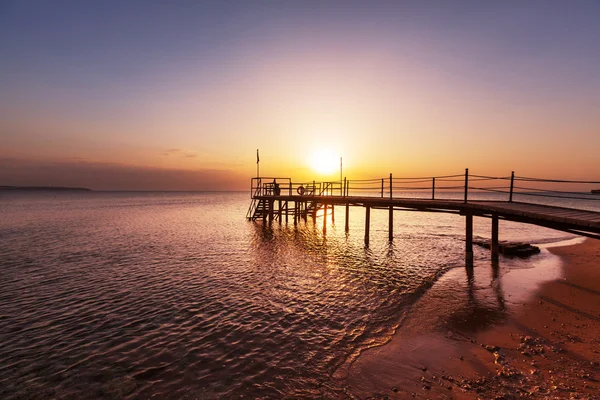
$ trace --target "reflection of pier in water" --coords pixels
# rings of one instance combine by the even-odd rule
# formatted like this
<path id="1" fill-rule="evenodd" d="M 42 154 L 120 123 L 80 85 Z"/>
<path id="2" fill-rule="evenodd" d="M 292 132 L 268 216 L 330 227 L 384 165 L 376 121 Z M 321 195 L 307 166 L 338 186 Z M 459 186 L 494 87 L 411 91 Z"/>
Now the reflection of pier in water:
<path id="1" fill-rule="evenodd" d="M 265 225 L 275 221 L 288 223 L 291 216 L 295 225 L 302 218 L 305 222 L 310 216 L 316 221 L 317 213 L 322 210 L 325 231 L 328 212 L 335 219 L 335 206 L 345 206 L 345 231 L 349 231 L 349 206 L 365 207 L 365 224 L 364 237 L 365 245 L 369 245 L 371 208 L 387 210 L 389 214 L 388 234 L 389 240 L 393 241 L 393 226 L 394 210 L 450 213 L 465 216 L 466 255 L 468 262 L 473 260 L 473 216 L 491 218 L 491 253 L 494 260 L 498 259 L 498 220 L 504 220 L 531 224 L 594 238 L 600 239 L 600 212 L 553 205 L 537 204 L 531 201 L 512 201 L 515 196 L 525 199 L 537 199 L 552 198 L 554 203 L 575 200 L 583 200 L 600 210 L 600 201 L 597 197 L 578 190 L 585 185 L 600 183 L 592 181 L 575 181 L 540 179 L 515 176 L 514 172 L 508 177 L 495 177 L 470 174 L 467 168 L 464 174 L 413 178 L 387 178 L 360 180 L 348 180 L 328 182 L 294 182 L 289 178 L 252 178 L 251 185 L 252 202 L 247 214 L 249 220 L 262 220 Z M 471 194 L 486 193 L 506 194 L 506 201 L 476 200 L 468 199 Z M 549 189 L 549 185 L 571 186 L 577 188 L 570 191 Z M 458 190 L 460 198 L 455 198 Z"/>

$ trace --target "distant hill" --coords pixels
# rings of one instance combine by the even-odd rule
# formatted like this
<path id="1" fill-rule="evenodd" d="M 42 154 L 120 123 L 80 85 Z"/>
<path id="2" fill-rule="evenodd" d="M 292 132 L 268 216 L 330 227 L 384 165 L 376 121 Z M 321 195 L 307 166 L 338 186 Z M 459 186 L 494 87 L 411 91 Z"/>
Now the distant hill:
<path id="1" fill-rule="evenodd" d="M 29 191 L 90 191 L 92 190 L 87 188 L 69 187 L 65 187 L 43 186 L 0 186 L 0 191 L 10 191 L 14 190 Z"/>

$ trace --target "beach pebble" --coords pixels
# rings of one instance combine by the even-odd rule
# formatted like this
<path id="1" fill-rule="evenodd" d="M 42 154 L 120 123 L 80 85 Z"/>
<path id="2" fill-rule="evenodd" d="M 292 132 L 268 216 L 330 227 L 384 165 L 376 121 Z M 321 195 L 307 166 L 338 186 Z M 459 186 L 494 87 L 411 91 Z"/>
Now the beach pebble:
<path id="1" fill-rule="evenodd" d="M 482 347 L 483 347 L 488 351 L 493 353 L 498 351 L 501 349 L 497 346 L 493 345 L 483 345 L 482 343 Z"/>

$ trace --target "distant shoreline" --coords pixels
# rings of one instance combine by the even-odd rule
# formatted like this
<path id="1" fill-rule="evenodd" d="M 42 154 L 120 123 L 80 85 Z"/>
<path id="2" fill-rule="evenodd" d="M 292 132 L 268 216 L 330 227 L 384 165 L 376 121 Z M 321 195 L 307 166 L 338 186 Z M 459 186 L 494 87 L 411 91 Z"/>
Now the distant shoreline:
<path id="1" fill-rule="evenodd" d="M 71 187 L 64 187 L 42 186 L 0 186 L 0 191 L 93 191 L 87 188 Z"/>

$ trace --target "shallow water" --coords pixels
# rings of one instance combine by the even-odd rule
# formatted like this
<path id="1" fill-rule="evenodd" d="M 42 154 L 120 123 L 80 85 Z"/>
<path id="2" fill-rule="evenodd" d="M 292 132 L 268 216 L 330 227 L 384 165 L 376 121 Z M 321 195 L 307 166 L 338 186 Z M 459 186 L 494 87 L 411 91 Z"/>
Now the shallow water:
<path id="1" fill-rule="evenodd" d="M 395 212 L 394 243 L 387 242 L 387 212 L 372 210 L 370 248 L 363 246 L 364 209 L 352 209 L 349 235 L 345 235 L 343 208 L 336 209 L 336 223 L 328 219 L 325 233 L 321 217 L 316 222 L 279 224 L 267 227 L 243 219 L 250 201 L 248 193 L 136 193 L 100 192 L 82 193 L 0 193 L 0 375 L 0 397 L 149 398 L 281 397 L 290 394 L 308 397 L 333 397 L 339 390 L 332 376 L 341 365 L 348 364 L 362 349 L 385 342 L 392 335 L 404 312 L 448 269 L 464 265 L 464 219 L 458 215 Z M 567 234 L 527 225 L 500 222 L 501 240 L 555 241 L 571 237 Z M 489 238 L 490 220 L 475 218 L 475 234 Z M 489 252 L 476 248 L 476 263 L 488 263 Z M 527 263 L 517 260 L 501 260 L 505 267 L 521 268 Z M 544 252 L 536 260 L 551 256 Z"/>

